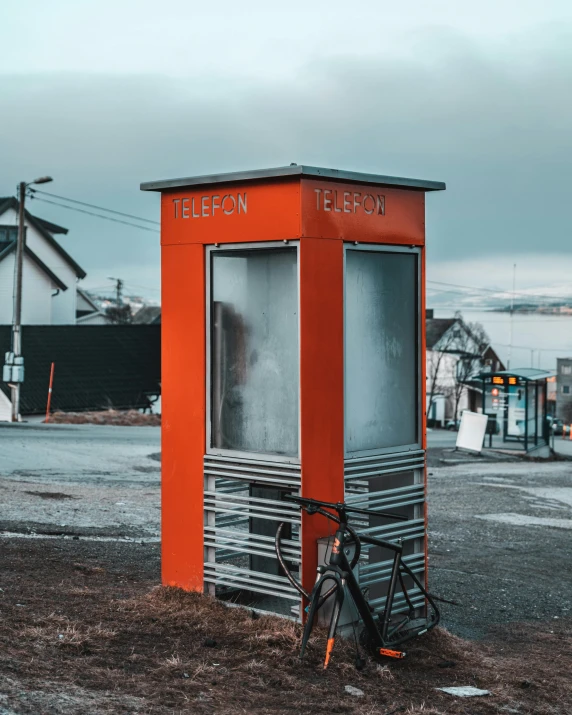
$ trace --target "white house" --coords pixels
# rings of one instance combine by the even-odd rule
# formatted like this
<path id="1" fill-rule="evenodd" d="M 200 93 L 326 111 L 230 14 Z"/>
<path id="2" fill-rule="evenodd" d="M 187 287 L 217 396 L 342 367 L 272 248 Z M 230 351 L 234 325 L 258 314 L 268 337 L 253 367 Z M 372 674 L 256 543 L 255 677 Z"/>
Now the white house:
<path id="1" fill-rule="evenodd" d="M 428 311 L 426 319 L 426 374 L 427 418 L 444 427 L 447 420 L 458 418 L 464 409 L 479 411 L 480 395 L 477 394 L 472 380 L 477 373 L 488 368 L 495 370 L 504 369 L 498 357 L 490 345 L 482 327 L 478 324 L 466 324 L 458 314 L 453 318 L 440 319 L 432 317 L 432 311 Z"/>
<path id="2" fill-rule="evenodd" d="M 100 311 L 78 287 L 78 281 L 86 277 L 86 273 L 53 237 L 58 234 L 67 234 L 67 229 L 35 216 L 25 211 L 26 238 L 22 282 L 22 324 L 74 324 L 78 322 L 105 321 Z M 13 302 L 19 201 L 14 197 L 0 198 L 0 324 L 11 324 L 13 317 Z"/>

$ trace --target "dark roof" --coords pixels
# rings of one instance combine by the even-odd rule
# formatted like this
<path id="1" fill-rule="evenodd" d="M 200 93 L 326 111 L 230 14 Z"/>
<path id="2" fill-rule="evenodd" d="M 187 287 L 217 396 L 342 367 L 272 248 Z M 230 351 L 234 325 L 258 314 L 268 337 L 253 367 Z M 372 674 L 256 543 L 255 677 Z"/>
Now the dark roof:
<path id="1" fill-rule="evenodd" d="M 53 238 L 52 233 L 67 233 L 67 229 L 34 216 L 25 209 L 25 217 L 29 225 L 33 226 L 68 264 L 75 272 L 78 278 L 85 278 L 87 274 L 74 260 L 57 241 Z M 14 197 L 5 197 L 0 199 L 0 216 L 11 208 L 18 212 L 19 208 L 19 201 Z"/>
<path id="2" fill-rule="evenodd" d="M 55 363 L 52 410 L 81 411 L 114 408 L 121 409 L 149 407 L 151 396 L 160 395 L 160 355 L 161 329 L 159 325 L 57 325 L 45 326 L 25 325 L 22 329 L 23 354 L 25 359 L 25 379 L 21 391 L 21 414 L 41 414 L 45 412 L 51 362 Z M 11 326 L 0 326 L 0 355 L 10 350 L 11 338 Z M 0 389 L 9 397 L 9 389 L 5 383 L 0 383 Z"/>
<path id="3" fill-rule="evenodd" d="M 23 251 L 52 281 L 59 289 L 65 291 L 68 287 L 26 244 Z M 0 254 L 0 261 L 13 252 L 16 248 L 16 242 L 12 241 Z"/>
<path id="4" fill-rule="evenodd" d="M 94 312 L 102 313 L 102 312 L 87 291 L 78 287 L 77 290 L 77 294 L 83 298 L 90 306 L 92 306 Z"/>
<path id="5" fill-rule="evenodd" d="M 499 366 L 499 370 L 505 370 L 505 367 L 503 363 L 498 354 L 493 347 L 489 344 L 483 352 L 482 357 L 486 359 L 491 359 L 497 362 Z"/>
<path id="6" fill-rule="evenodd" d="M 458 318 L 428 318 L 426 321 L 426 347 L 431 350 L 439 341 L 451 326 L 457 322 Z"/>
<path id="7" fill-rule="evenodd" d="M 65 228 L 41 218 L 35 217 L 38 222 L 48 231 L 53 234 L 63 234 L 65 235 L 70 231 L 66 228 Z"/>
<path id="8" fill-rule="evenodd" d="M 196 176 L 166 180 L 150 181 L 141 184 L 141 190 L 148 191 L 159 190 L 189 186 L 199 186 L 222 183 L 230 183 L 296 176 L 304 176 L 314 178 L 319 178 L 349 182 L 388 186 L 427 191 L 444 190 L 446 187 L 444 182 L 422 180 L 407 178 L 316 167 L 293 164 L 289 166 L 275 168 Z"/>
<path id="9" fill-rule="evenodd" d="M 136 312 L 132 321 L 135 324 L 161 324 L 161 306 L 145 306 Z"/>

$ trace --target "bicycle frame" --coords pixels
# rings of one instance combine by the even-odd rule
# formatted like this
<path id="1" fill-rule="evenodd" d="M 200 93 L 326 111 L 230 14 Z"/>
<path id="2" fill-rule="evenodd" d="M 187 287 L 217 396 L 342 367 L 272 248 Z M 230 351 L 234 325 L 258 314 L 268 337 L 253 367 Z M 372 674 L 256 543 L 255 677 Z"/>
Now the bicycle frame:
<path id="1" fill-rule="evenodd" d="M 294 581 L 281 556 L 279 546 L 281 527 L 277 530 L 276 545 L 277 555 L 287 577 L 309 601 L 300 657 L 303 656 L 313 626 L 315 615 L 326 599 L 335 593 L 335 600 L 331 616 L 324 669 L 328 666 L 334 643 L 335 635 L 347 588 L 377 654 L 395 658 L 403 658 L 406 654 L 394 648 L 434 627 L 439 623 L 440 614 L 433 599 L 410 568 L 402 560 L 403 547 L 400 541 L 392 542 L 358 534 L 347 523 L 347 511 L 403 519 L 400 515 L 386 514 L 350 507 L 342 503 L 333 504 L 289 495 L 287 499 L 295 501 L 310 514 L 319 513 L 338 523 L 328 565 L 318 566 L 318 578 L 310 595 Z M 372 609 L 362 591 L 352 569 L 357 561 L 355 554 L 350 565 L 345 551 L 346 533 L 356 542 L 356 551 L 358 558 L 362 541 L 394 552 L 393 564 L 385 604 L 379 627 Z M 410 629 L 399 635 L 400 630 L 409 619 L 405 618 L 390 631 L 391 614 L 397 584 L 399 580 L 411 613 L 415 610 L 403 582 L 403 573 L 410 577 L 423 594 L 433 611 L 432 617 L 423 619 L 422 627 Z M 326 581 L 335 581 L 325 596 L 320 596 Z M 336 509 L 338 517 L 323 509 Z"/>

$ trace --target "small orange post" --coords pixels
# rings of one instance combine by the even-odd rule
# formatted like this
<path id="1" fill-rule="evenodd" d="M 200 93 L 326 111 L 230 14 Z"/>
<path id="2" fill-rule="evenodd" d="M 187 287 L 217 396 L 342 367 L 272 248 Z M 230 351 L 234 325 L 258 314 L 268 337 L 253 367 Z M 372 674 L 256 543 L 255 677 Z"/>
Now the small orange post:
<path id="1" fill-rule="evenodd" d="M 55 364 L 53 361 L 51 364 L 49 383 L 47 403 L 45 424 L 49 422 L 49 417 L 51 404 L 52 390 L 53 385 L 54 369 Z"/>

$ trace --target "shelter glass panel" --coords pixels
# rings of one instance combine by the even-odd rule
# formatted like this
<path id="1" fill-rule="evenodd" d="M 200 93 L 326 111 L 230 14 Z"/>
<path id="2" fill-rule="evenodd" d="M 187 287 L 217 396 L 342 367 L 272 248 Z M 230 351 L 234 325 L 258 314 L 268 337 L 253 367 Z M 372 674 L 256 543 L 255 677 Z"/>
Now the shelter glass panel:
<path id="1" fill-rule="evenodd" d="M 345 402 L 346 408 L 345 445 L 347 454 L 415 444 L 418 440 L 418 255 L 411 253 L 357 250 L 347 249 L 346 257 L 345 296 L 346 302 L 345 325 Z"/>
<path id="2" fill-rule="evenodd" d="M 286 249 L 264 249 L 226 251 L 212 254 L 211 324 L 212 328 L 211 357 L 211 447 L 229 450 L 298 456 L 299 391 L 297 249 Z"/>
<path id="3" fill-rule="evenodd" d="M 508 392 L 507 428 L 506 431 L 507 436 L 520 438 L 524 437 L 526 428 L 525 424 L 526 418 L 526 385 L 508 385 Z"/>
<path id="4" fill-rule="evenodd" d="M 527 394 L 527 436 L 529 440 L 536 440 L 536 383 L 530 382 L 526 384 Z"/>
<path id="5" fill-rule="evenodd" d="M 537 413 L 537 424 L 538 436 L 539 440 L 544 440 L 546 436 L 546 432 L 544 416 L 544 396 L 545 396 L 543 383 L 539 383 L 538 386 Z"/>

